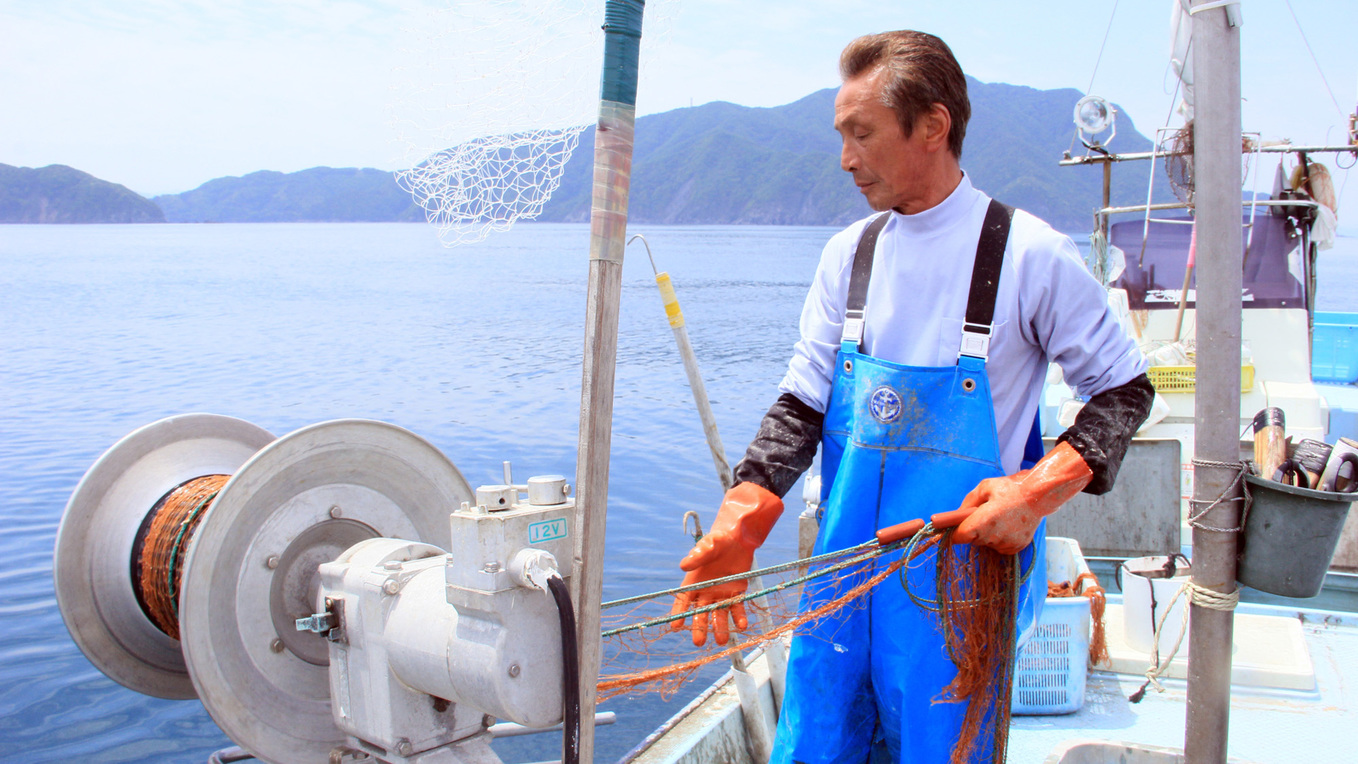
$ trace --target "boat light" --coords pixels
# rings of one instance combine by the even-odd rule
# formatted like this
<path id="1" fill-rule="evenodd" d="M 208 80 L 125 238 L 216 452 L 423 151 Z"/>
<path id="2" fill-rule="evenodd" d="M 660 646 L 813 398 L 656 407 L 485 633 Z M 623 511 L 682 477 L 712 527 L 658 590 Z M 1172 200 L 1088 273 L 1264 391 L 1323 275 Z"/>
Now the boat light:
<path id="1" fill-rule="evenodd" d="M 1098 96 L 1086 95 L 1077 102 L 1074 109 L 1074 121 L 1082 143 L 1088 147 L 1106 145 L 1116 135 L 1115 122 L 1116 109 L 1105 99 Z M 1107 130 L 1112 130 L 1105 141 L 1091 139 Z M 1085 139 L 1087 134 L 1090 140 Z"/>

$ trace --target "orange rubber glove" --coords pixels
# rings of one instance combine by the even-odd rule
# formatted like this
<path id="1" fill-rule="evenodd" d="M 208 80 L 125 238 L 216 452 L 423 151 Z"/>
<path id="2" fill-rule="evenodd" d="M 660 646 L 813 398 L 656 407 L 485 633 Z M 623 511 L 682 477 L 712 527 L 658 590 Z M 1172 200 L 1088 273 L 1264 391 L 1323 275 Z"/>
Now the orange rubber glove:
<path id="1" fill-rule="evenodd" d="M 735 486 L 727 492 L 711 529 L 680 562 L 681 569 L 687 572 L 682 585 L 688 585 L 747 572 L 751 569 L 755 550 L 762 544 L 783 511 L 781 498 L 757 484 L 746 482 Z M 718 645 L 725 645 L 729 637 L 729 619 L 738 631 L 747 628 L 748 621 L 743 604 L 738 604 L 694 616 L 691 631 L 694 646 L 705 644 L 709 623 Z M 747 590 L 747 582 L 743 580 L 678 594 L 670 615 L 676 615 L 695 607 L 702 607 L 741 595 Z M 683 629 L 686 621 L 678 620 L 671 623 L 674 631 Z"/>
<path id="2" fill-rule="evenodd" d="M 1059 444 L 1030 469 L 1008 476 L 983 480 L 963 500 L 958 510 L 932 516 L 935 528 L 957 527 L 953 537 L 956 542 L 986 546 L 1004 554 L 1017 554 L 1032 541 L 1039 523 L 1082 490 L 1093 478 L 1092 472 L 1079 454 L 1066 442 Z"/>

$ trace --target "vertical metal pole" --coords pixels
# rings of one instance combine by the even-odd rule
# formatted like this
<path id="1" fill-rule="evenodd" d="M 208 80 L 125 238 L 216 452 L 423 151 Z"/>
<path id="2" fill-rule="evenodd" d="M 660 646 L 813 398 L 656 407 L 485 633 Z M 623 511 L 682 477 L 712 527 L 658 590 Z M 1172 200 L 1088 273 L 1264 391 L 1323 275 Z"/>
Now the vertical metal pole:
<path id="1" fill-rule="evenodd" d="M 639 49 L 644 0 L 608 0 L 605 11 L 605 45 L 599 117 L 596 129 L 589 275 L 583 364 L 581 414 L 577 463 L 577 504 L 575 552 L 572 591 L 577 617 L 582 725 L 578 749 L 581 763 L 594 761 L 594 720 L 600 660 L 600 615 L 619 306 L 630 181 Z"/>
<path id="2" fill-rule="evenodd" d="M 1111 196 L 1112 159 L 1104 156 L 1102 164 L 1102 209 L 1110 208 Z M 1106 242 L 1109 231 L 1109 221 L 1107 213 L 1100 213 L 1099 228 Z"/>
<path id="3" fill-rule="evenodd" d="M 1227 20 L 1237 18 L 1238 6 L 1207 10 L 1192 17 L 1195 78 L 1194 195 L 1198 228 L 1197 275 L 1197 378 L 1195 436 L 1195 458 L 1231 464 L 1239 462 L 1241 327 L 1241 191 L 1240 52 L 1239 29 Z M 1195 764 L 1224 764 L 1227 758 L 1233 613 L 1191 605 L 1185 745 L 1186 760 Z M 1240 518 L 1239 486 L 1232 487 L 1235 470 L 1195 466 L 1195 507 L 1204 508 L 1224 492 L 1227 500 L 1219 503 L 1194 527 L 1192 580 L 1196 585 L 1222 593 L 1234 592 L 1238 533 L 1207 530 L 1202 525 L 1223 529 L 1237 528 Z M 1193 0 L 1196 7 L 1208 0 Z"/>

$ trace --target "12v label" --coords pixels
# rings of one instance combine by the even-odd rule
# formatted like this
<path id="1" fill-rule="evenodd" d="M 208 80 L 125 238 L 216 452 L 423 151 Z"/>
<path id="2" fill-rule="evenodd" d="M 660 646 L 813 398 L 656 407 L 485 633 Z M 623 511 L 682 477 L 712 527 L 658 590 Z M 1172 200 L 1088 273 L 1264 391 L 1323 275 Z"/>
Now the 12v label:
<path id="1" fill-rule="evenodd" d="M 533 544 L 565 538 L 567 534 L 567 523 L 565 518 L 533 523 L 528 526 L 528 543 Z"/>

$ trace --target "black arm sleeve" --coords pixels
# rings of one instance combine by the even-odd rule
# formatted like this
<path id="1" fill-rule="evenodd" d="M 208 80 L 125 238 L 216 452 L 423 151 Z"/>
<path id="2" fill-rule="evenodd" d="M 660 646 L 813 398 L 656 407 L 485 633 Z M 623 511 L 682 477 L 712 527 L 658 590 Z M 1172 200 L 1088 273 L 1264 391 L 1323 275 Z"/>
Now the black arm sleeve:
<path id="1" fill-rule="evenodd" d="M 781 497 L 785 495 L 812 463 L 821 435 L 824 416 L 791 393 L 783 393 L 763 418 L 759 430 L 743 458 L 734 469 L 735 484 L 746 482 L 754 483 Z"/>
<path id="2" fill-rule="evenodd" d="M 1093 473 L 1093 478 L 1083 492 L 1098 495 L 1106 493 L 1113 487 L 1119 469 L 1136 431 L 1146 419 L 1151 409 L 1155 392 L 1147 375 L 1143 374 L 1128 383 L 1093 396 L 1077 415 L 1072 426 L 1058 438 L 1057 442 L 1068 442 L 1082 457 Z"/>

